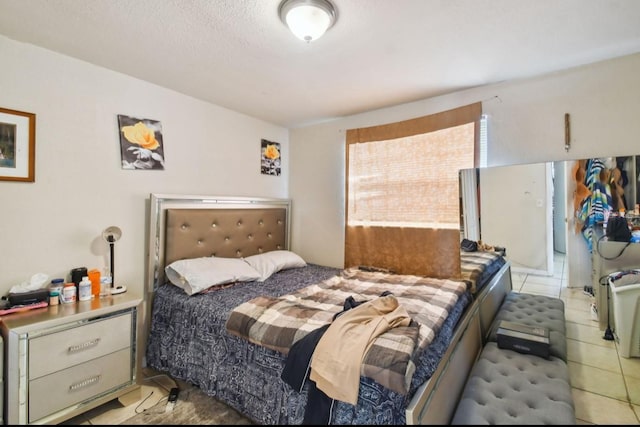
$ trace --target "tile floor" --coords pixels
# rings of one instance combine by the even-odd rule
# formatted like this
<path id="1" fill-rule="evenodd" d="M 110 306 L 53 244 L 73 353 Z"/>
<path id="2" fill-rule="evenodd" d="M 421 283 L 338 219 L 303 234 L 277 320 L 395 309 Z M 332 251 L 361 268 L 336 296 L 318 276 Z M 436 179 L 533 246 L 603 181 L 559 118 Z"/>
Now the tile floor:
<path id="1" fill-rule="evenodd" d="M 555 254 L 555 273 L 553 277 L 539 276 L 514 272 L 512 275 L 513 287 L 516 291 L 562 298 L 565 304 L 568 363 L 578 424 L 615 424 L 640 425 L 640 358 L 624 358 L 619 356 L 616 342 L 602 339 L 603 331 L 599 330 L 598 323 L 592 314 L 590 306 L 594 298 L 585 294 L 582 288 L 567 288 L 564 260 L 564 256 Z M 145 378 L 139 393 L 124 400 L 124 405 L 115 400 L 91 411 L 69 420 L 63 424 L 107 424 L 112 425 L 121 423 L 136 413 L 146 410 L 162 410 L 166 402 L 168 391 L 173 385 L 173 381 L 166 377 L 150 376 Z"/>
<path id="2" fill-rule="evenodd" d="M 554 259 L 555 275 L 551 277 L 512 273 L 513 288 L 518 291 L 561 298 L 565 304 L 565 311 L 568 363 L 577 420 L 577 424 L 615 424 L 640 425 L 640 358 L 624 358 L 619 355 L 616 341 L 603 340 L 604 332 L 599 329 L 597 320 L 591 312 L 591 304 L 596 299 L 585 294 L 582 288 L 567 288 L 564 255 L 556 254 Z"/>

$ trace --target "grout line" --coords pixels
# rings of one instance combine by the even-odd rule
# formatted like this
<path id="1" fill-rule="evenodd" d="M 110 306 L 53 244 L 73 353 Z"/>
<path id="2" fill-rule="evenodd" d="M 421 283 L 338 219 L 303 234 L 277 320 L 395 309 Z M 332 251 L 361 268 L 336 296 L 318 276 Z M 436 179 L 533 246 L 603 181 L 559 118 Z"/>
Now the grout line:
<path id="1" fill-rule="evenodd" d="M 625 400 L 619 399 L 618 398 L 603 394 L 599 392 L 585 389 L 574 386 L 572 386 L 572 389 L 579 390 L 583 392 L 588 393 L 605 398 L 617 401 L 617 402 L 626 403 L 630 405 L 633 412 L 633 408 L 632 405 L 629 400 Z"/>
<path id="2" fill-rule="evenodd" d="M 627 394 L 627 400 L 625 401 L 616 399 L 599 393 L 595 393 L 591 391 L 583 390 L 582 391 L 595 394 L 606 398 L 610 398 L 628 404 L 637 420 L 639 415 L 634 411 L 628 391 L 627 382 L 624 377 L 624 372 L 621 366 L 619 375 L 621 375 L 625 384 L 625 390 Z M 575 300 L 587 304 L 590 302 L 585 299 L 582 293 L 573 297 L 568 292 L 565 296 L 565 300 Z M 529 274 L 525 274 L 519 290 L 521 293 L 525 288 Z M 592 325 L 583 323 L 566 320 L 565 323 L 567 322 L 587 327 L 598 327 L 597 324 Z M 563 276 L 561 283 L 560 290 L 563 288 L 569 289 L 567 279 Z M 583 363 L 572 361 L 572 363 L 580 364 L 588 369 L 593 368 L 592 366 L 583 364 Z M 617 345 L 614 348 L 618 357 L 618 363 L 620 363 Z M 563 257 L 562 269 L 563 273 L 566 266 Z M 584 341 L 574 340 L 579 342 L 594 345 L 598 345 Z M 587 423 L 592 423 L 586 420 L 581 420 Z M 586 320 L 592 320 L 588 317 L 585 317 Z M 611 348 L 609 347 L 601 346 L 604 348 Z M 575 389 L 582 390 L 577 388 Z M 614 373 L 616 372 L 610 371 Z"/>
<path id="3" fill-rule="evenodd" d="M 620 374 L 622 377 L 625 388 L 626 396 L 626 402 L 615 398 L 614 399 L 627 404 L 638 422 L 640 424 L 640 416 L 634 409 L 634 405 L 631 401 L 628 382 L 624 375 L 617 344 L 614 347 L 618 360 L 618 364 L 620 368 Z M 566 266 L 565 259 L 563 256 L 562 261 L 562 274 L 561 288 L 569 289 L 564 273 Z M 590 302 L 583 299 L 585 298 L 579 298 L 583 295 L 573 297 L 568 293 L 563 297 L 567 300 L 577 300 L 583 302 Z M 565 323 L 571 323 L 588 327 L 598 327 L 595 325 L 592 326 L 581 323 L 568 320 L 565 320 Z M 611 398 L 611 397 L 590 391 L 580 389 L 574 386 L 573 388 L 605 397 Z M 592 343 L 568 338 L 567 339 L 571 339 L 580 343 L 585 343 L 593 345 L 599 345 Z M 594 424 L 590 421 L 576 418 L 576 421 L 581 421 L 590 424 Z M 572 361 L 574 363 L 582 365 L 587 367 L 588 370 L 592 366 L 573 361 Z M 609 348 L 611 347 L 600 346 L 604 348 Z"/>

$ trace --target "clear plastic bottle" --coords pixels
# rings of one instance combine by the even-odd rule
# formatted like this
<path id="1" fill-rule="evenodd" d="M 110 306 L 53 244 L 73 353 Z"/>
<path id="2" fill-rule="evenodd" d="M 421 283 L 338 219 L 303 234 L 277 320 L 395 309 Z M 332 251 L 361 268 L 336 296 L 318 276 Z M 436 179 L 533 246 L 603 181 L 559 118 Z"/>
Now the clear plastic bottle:
<path id="1" fill-rule="evenodd" d="M 100 285 L 100 298 L 102 298 L 110 296 L 111 284 L 111 278 L 109 275 L 105 275 L 101 277 Z"/>

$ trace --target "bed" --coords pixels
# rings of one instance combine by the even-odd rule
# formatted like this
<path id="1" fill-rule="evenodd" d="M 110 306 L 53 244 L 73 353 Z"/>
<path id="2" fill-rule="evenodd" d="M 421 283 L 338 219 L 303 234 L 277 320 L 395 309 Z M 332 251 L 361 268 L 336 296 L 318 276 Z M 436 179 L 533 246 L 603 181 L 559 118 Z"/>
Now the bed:
<path id="1" fill-rule="evenodd" d="M 236 308 L 258 297 L 276 298 L 294 293 L 313 285 L 333 281 L 347 270 L 308 263 L 305 267 L 286 269 L 273 274 L 263 282 L 247 281 L 213 291 L 189 296 L 179 287 L 166 283 L 165 267 L 176 260 L 210 256 L 239 258 L 289 248 L 289 201 L 277 199 L 227 198 L 151 194 L 149 210 L 149 242 L 145 323 L 148 327 L 143 364 L 200 387 L 205 393 L 226 403 L 259 424 L 301 424 L 308 399 L 307 388 L 295 390 L 282 380 L 281 375 L 287 356 L 282 351 L 252 342 L 227 330 L 227 321 Z M 331 418 L 331 424 L 396 424 L 449 423 L 468 373 L 479 352 L 491 321 L 505 294 L 511 289 L 510 266 L 501 256 L 472 256 L 463 262 L 462 277 L 457 280 L 466 283 L 427 345 L 411 363 L 411 375 L 405 377 L 406 390 L 398 390 L 364 375 L 360 377 L 357 405 L 338 402 Z M 495 258 L 491 263 L 478 258 Z M 487 264 L 488 268 L 480 268 L 479 264 Z M 368 271 L 354 274 L 375 274 Z"/>
<path id="2" fill-rule="evenodd" d="M 461 267 L 461 278 L 469 284 L 469 289 L 473 295 L 478 295 L 484 286 L 490 281 L 491 277 L 503 267 L 507 260 L 498 252 L 494 251 L 472 251 L 474 252 L 460 251 Z"/>

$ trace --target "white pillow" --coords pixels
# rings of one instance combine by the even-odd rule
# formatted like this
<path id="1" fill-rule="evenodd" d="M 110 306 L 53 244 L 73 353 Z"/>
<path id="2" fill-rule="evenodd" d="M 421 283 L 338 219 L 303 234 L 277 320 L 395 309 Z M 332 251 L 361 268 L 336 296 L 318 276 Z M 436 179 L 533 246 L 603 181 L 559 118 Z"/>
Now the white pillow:
<path id="1" fill-rule="evenodd" d="M 301 257 L 293 252 L 285 250 L 275 250 L 243 258 L 249 265 L 259 273 L 260 277 L 257 281 L 262 282 L 268 278 L 273 274 L 281 270 L 300 267 L 305 267 L 307 264 Z"/>
<path id="2" fill-rule="evenodd" d="M 165 268 L 166 274 L 171 283 L 183 289 L 189 296 L 203 291 L 213 286 L 218 285 L 236 282 L 257 280 L 262 276 L 254 269 L 240 258 L 202 257 L 198 258 L 179 260 L 174 262 Z"/>

